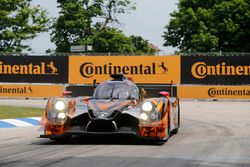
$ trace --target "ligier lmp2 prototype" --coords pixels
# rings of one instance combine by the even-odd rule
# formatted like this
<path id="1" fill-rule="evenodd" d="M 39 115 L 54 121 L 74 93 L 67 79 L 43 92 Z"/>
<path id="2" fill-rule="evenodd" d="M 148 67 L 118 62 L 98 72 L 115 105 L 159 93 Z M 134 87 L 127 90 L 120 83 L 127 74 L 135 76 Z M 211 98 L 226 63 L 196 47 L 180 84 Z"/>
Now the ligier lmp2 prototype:
<path id="1" fill-rule="evenodd" d="M 164 142 L 173 134 L 177 134 L 180 124 L 180 114 L 179 99 L 176 97 L 171 97 L 169 92 L 161 91 L 157 97 L 145 98 L 147 91 L 143 88 L 138 88 L 136 84 L 122 75 L 110 75 L 113 79 L 97 85 L 91 98 L 81 97 L 71 98 L 66 96 L 67 92 L 61 97 L 54 97 L 49 99 L 44 113 L 41 122 L 44 127 L 44 135 L 40 135 L 41 138 L 49 138 L 53 140 L 61 140 L 70 139 L 72 135 L 78 135 L 95 134 L 99 135 L 122 134 L 134 135 L 140 138 L 145 139 Z"/>

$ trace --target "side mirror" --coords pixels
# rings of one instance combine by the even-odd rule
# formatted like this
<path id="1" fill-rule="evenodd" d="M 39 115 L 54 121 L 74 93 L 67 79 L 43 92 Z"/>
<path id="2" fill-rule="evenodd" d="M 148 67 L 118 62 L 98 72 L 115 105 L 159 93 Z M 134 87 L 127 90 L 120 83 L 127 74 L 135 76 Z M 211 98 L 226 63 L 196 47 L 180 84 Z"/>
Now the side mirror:
<path id="1" fill-rule="evenodd" d="M 170 92 L 162 91 L 158 93 L 160 94 L 159 95 L 166 97 L 169 97 L 170 94 L 168 93 Z"/>
<path id="2" fill-rule="evenodd" d="M 63 91 L 63 96 L 68 96 L 72 95 L 72 91 Z"/>
<path id="3" fill-rule="evenodd" d="M 90 100 L 90 97 L 86 97 L 81 100 L 86 103 Z"/>

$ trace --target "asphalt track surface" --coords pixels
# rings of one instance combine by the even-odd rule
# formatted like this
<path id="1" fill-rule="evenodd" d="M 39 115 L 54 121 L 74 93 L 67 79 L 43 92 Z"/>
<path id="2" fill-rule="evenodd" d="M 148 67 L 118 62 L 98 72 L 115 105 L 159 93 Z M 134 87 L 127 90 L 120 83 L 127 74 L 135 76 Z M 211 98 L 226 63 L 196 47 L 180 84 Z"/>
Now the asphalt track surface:
<path id="1" fill-rule="evenodd" d="M 79 166 L 84 167 L 151 167 L 159 166 L 176 167 L 239 167 L 246 167 L 250 166 L 250 102 L 181 102 L 181 128 L 178 134 L 173 136 L 164 144 L 157 144 L 141 143 L 135 139 L 130 137 L 91 137 L 83 138 L 75 137 L 67 144 L 61 144 L 45 139 L 36 138 L 43 132 L 37 127 L 32 127 L 4 129 L 0 129 L 0 167 L 35 167 L 39 166 L 54 167 L 75 167 Z"/>

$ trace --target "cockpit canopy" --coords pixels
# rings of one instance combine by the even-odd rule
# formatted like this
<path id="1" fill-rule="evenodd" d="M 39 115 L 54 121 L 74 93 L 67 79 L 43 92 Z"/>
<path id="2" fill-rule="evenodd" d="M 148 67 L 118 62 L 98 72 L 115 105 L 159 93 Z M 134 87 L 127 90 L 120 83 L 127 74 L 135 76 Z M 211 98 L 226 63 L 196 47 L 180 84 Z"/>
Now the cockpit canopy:
<path id="1" fill-rule="evenodd" d="M 128 80 L 124 80 L 122 81 L 107 81 L 98 85 L 94 92 L 93 97 L 95 99 L 133 99 L 138 100 L 139 98 L 139 90 L 137 86 L 132 82 Z"/>

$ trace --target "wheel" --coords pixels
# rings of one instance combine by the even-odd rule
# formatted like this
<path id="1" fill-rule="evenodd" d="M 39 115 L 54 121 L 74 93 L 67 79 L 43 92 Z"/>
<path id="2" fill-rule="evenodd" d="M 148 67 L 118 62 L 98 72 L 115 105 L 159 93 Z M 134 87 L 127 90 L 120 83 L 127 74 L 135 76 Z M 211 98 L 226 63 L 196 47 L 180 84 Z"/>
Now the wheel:
<path id="1" fill-rule="evenodd" d="M 180 124 L 180 106 L 178 101 L 178 114 L 177 112 L 178 118 L 178 127 L 171 132 L 171 134 L 177 134 L 179 130 Z"/>
<path id="2" fill-rule="evenodd" d="M 174 129 L 171 133 L 172 134 L 177 134 L 179 129 L 180 128 L 178 128 Z"/>
<path id="3" fill-rule="evenodd" d="M 178 100 L 178 128 L 180 128 L 180 105 Z"/>
<path id="4" fill-rule="evenodd" d="M 170 119 L 169 114 L 168 112 L 168 118 L 167 119 L 168 125 L 167 129 L 168 127 L 167 132 L 167 136 L 163 139 L 162 140 L 166 142 L 169 138 L 171 136 L 170 129 L 170 125 L 171 127 L 170 123 Z"/>

